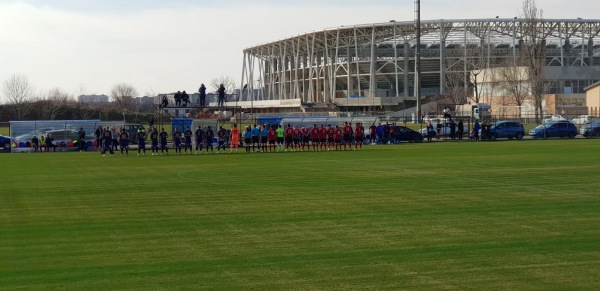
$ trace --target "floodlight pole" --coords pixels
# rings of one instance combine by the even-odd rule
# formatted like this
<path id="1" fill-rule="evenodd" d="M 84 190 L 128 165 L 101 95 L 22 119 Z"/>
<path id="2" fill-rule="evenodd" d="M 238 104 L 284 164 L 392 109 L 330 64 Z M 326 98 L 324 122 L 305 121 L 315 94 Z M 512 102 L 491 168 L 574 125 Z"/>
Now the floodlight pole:
<path id="1" fill-rule="evenodd" d="M 414 82 L 416 102 L 417 120 L 421 124 L 421 72 L 420 55 L 421 35 L 421 31 L 420 27 L 421 23 L 420 18 L 420 0 L 415 0 L 415 16 L 416 38 L 415 66 L 415 73 Z"/>

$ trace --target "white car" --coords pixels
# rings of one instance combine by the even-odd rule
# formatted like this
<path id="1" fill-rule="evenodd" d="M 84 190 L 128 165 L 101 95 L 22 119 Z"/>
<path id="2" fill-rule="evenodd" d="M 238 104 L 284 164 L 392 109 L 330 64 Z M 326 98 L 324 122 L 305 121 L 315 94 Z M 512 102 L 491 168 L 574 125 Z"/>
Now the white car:
<path id="1" fill-rule="evenodd" d="M 596 119 L 596 117 L 589 115 L 580 115 L 573 119 L 572 120 L 573 123 L 577 125 L 581 125 L 589 123 Z"/>
<path id="2" fill-rule="evenodd" d="M 567 119 L 558 114 L 556 114 L 552 115 L 544 116 L 543 121 L 543 123 L 545 123 L 549 121 L 556 121 L 563 120 L 567 120 Z"/>

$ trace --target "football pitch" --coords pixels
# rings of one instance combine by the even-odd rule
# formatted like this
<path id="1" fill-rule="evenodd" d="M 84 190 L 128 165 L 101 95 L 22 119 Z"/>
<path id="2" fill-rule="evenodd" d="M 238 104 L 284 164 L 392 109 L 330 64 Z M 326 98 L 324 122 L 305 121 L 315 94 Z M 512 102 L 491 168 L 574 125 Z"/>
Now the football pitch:
<path id="1" fill-rule="evenodd" d="M 369 146 L 361 151 L 329 152 L 292 152 L 271 154 L 227 154 L 194 156 L 157 156 L 101 157 L 97 152 L 69 153 L 0 154 L 0 289 L 73 289 L 78 290 L 113 289 L 321 289 L 547 289 L 600 290 L 600 140 L 563 140 L 404 144 L 393 146 Z"/>

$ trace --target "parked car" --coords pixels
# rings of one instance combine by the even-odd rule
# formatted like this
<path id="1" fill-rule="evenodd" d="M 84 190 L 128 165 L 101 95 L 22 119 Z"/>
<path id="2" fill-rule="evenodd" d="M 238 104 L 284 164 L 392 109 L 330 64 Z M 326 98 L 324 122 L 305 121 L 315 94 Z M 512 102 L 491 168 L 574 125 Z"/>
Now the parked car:
<path id="1" fill-rule="evenodd" d="M 440 135 L 443 136 L 449 136 L 451 131 L 450 128 L 450 122 L 444 122 L 443 124 L 442 122 L 442 127 L 440 130 Z M 467 125 L 463 124 L 463 134 L 468 136 L 469 135 L 469 131 Z M 427 128 L 424 128 L 420 130 L 420 132 L 423 137 L 427 137 L 428 131 L 427 133 Z M 434 137 L 437 136 L 437 131 L 438 131 L 437 127 L 437 123 L 433 122 L 432 123 L 435 132 Z M 456 124 L 456 129 L 458 132 L 458 123 L 454 123 Z"/>
<path id="2" fill-rule="evenodd" d="M 423 135 L 416 131 L 406 127 L 402 126 L 395 126 L 394 137 L 395 141 L 419 142 L 423 141 Z"/>
<path id="3" fill-rule="evenodd" d="M 11 142 L 10 138 L 2 135 L 0 135 L 0 147 L 6 150 L 9 150 L 11 147 Z"/>
<path id="4" fill-rule="evenodd" d="M 429 122 L 436 123 L 439 119 L 439 121 L 446 120 L 442 117 L 444 116 L 431 115 L 427 115 L 423 117 L 423 123 L 427 123 Z"/>
<path id="5" fill-rule="evenodd" d="M 600 120 L 596 120 L 589 123 L 582 125 L 581 129 L 580 130 L 580 134 L 584 136 L 585 137 L 600 137 Z"/>
<path id="6" fill-rule="evenodd" d="M 596 119 L 596 117 L 589 115 L 581 115 L 571 120 L 576 125 L 581 125 L 589 123 Z"/>
<path id="7" fill-rule="evenodd" d="M 522 124 L 518 122 L 512 121 L 500 121 L 493 124 L 492 123 L 489 134 L 491 139 L 494 140 L 497 138 L 522 139 L 525 134 L 524 128 Z"/>
<path id="8" fill-rule="evenodd" d="M 529 131 L 529 135 L 530 135 L 534 138 L 564 137 L 573 138 L 577 135 L 577 129 L 575 125 L 571 121 L 565 120 L 559 120 L 557 121 L 549 121 L 541 125 L 536 127 Z"/>

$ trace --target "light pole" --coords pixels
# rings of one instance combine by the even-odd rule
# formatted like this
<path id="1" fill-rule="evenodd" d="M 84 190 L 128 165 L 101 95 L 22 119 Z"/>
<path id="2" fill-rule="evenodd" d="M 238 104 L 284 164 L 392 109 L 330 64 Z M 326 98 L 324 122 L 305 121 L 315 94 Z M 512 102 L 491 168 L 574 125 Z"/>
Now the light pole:
<path id="1" fill-rule="evenodd" d="M 420 18 L 420 0 L 415 0 L 415 15 L 416 37 L 416 49 L 415 58 L 416 56 L 415 65 L 415 77 L 414 82 L 416 102 L 417 119 L 420 124 L 421 122 L 421 75 L 420 52 L 421 39 Z"/>

